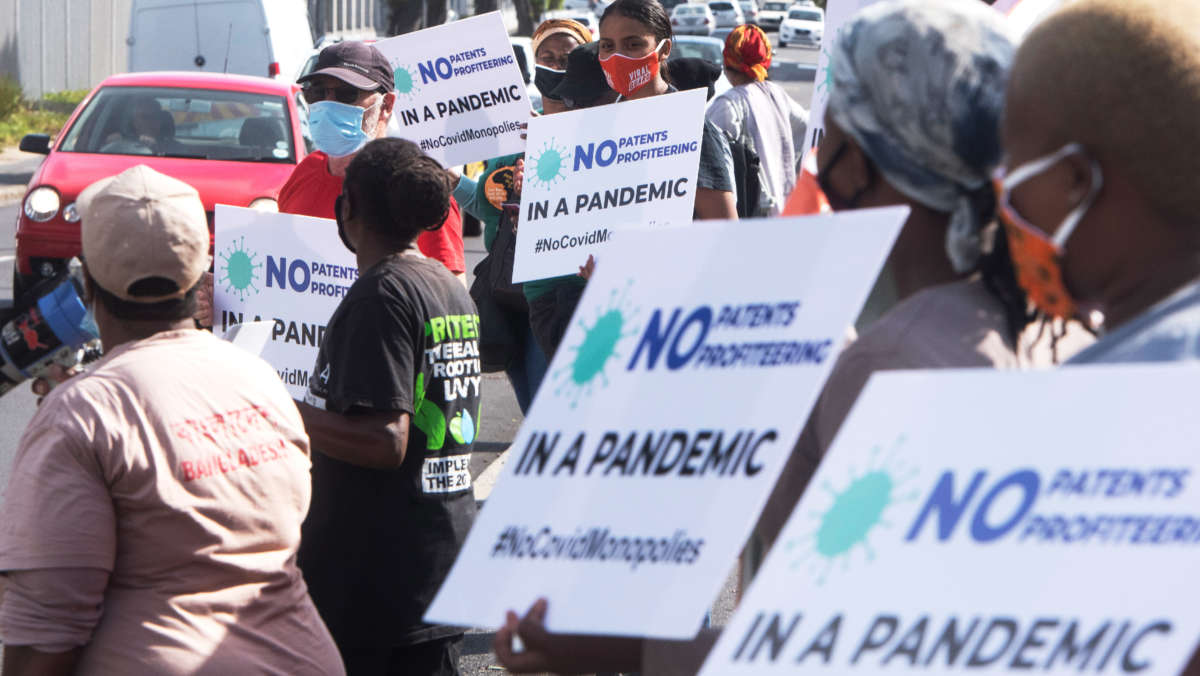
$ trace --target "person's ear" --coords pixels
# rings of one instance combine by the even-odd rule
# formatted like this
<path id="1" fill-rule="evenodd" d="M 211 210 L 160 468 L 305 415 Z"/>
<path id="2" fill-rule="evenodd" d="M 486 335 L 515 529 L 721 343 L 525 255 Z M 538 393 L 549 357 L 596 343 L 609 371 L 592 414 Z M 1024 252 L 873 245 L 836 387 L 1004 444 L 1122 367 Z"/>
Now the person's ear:
<path id="1" fill-rule="evenodd" d="M 664 41 L 662 46 L 659 52 L 660 56 L 660 61 L 664 61 L 667 60 L 672 50 L 673 44 L 673 40 L 669 39 Z"/>
<path id="2" fill-rule="evenodd" d="M 869 188 L 873 180 L 873 163 L 852 136 L 845 135 L 844 140 L 846 147 L 838 164 L 834 169 L 839 175 L 841 187 L 847 190 L 845 194 L 849 195 L 858 193 Z"/>
<path id="3" fill-rule="evenodd" d="M 1083 153 L 1071 153 L 1066 156 L 1061 164 L 1062 193 L 1069 203 L 1073 205 L 1081 203 L 1092 190 L 1094 181 L 1092 159 Z"/>
<path id="4" fill-rule="evenodd" d="M 381 107 L 381 119 L 386 120 L 391 116 L 397 96 L 395 92 L 387 92 L 383 97 Z"/>

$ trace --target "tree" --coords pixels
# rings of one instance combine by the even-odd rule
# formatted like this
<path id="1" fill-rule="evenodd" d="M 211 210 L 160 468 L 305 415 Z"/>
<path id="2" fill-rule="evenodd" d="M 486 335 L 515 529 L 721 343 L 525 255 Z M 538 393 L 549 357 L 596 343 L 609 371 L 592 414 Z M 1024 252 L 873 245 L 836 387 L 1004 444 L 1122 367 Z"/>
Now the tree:
<path id="1" fill-rule="evenodd" d="M 447 0 L 389 0 L 390 13 L 388 31 L 389 35 L 398 35 L 445 23 L 447 18 Z M 477 2 L 477 7 L 481 4 Z"/>

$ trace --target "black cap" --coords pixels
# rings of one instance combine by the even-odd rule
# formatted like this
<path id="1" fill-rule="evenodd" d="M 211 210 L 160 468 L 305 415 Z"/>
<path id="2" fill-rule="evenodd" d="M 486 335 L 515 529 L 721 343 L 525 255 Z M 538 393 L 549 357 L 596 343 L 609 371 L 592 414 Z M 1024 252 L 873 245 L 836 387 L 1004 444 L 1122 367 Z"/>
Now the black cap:
<path id="1" fill-rule="evenodd" d="M 722 73 L 722 68 L 704 59 L 693 57 L 678 57 L 668 59 L 666 66 L 667 74 L 672 84 L 681 91 L 704 88 L 708 89 L 707 98 L 711 99 L 715 92 L 715 83 Z"/>
<path id="2" fill-rule="evenodd" d="M 584 103 L 589 103 L 611 91 L 599 62 L 597 41 L 575 47 L 568 55 L 566 74 L 558 86 L 546 96 L 559 100 Z"/>
<path id="3" fill-rule="evenodd" d="M 392 68 L 386 57 L 375 47 L 359 41 L 343 41 L 327 47 L 320 52 L 313 71 L 298 80 L 303 83 L 321 75 L 333 77 L 359 89 L 371 91 L 381 88 L 386 92 L 392 92 L 395 86 Z"/>

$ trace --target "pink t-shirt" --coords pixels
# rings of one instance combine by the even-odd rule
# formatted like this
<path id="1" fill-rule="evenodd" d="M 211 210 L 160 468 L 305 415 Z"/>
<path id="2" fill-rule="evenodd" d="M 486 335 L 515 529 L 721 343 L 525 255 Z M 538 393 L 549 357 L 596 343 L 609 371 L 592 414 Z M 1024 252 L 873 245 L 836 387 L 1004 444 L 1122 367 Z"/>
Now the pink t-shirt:
<path id="1" fill-rule="evenodd" d="M 82 654 L 77 674 L 156 673 L 342 674 L 338 652 L 312 603 L 295 561 L 301 526 L 309 505 L 311 488 L 308 440 L 296 407 L 272 368 L 261 360 L 205 332 L 180 329 L 116 347 L 88 373 L 56 388 L 42 404 L 20 441 L 0 521 L 0 570 L 97 569 L 110 572 L 102 600 L 102 616 Z"/>

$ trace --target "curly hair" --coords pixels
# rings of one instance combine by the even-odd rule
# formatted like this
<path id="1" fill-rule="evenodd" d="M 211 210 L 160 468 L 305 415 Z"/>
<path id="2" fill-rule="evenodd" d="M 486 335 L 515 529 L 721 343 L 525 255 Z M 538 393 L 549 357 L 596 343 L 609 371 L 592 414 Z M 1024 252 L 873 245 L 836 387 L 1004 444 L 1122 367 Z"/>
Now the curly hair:
<path id="1" fill-rule="evenodd" d="M 438 229 L 447 217 L 451 192 L 444 170 L 439 163 L 426 155 L 412 141 L 396 138 L 381 138 L 370 142 L 356 155 L 346 170 L 345 187 L 351 199 L 351 208 L 366 226 L 395 244 L 406 247 L 423 231 Z"/>

